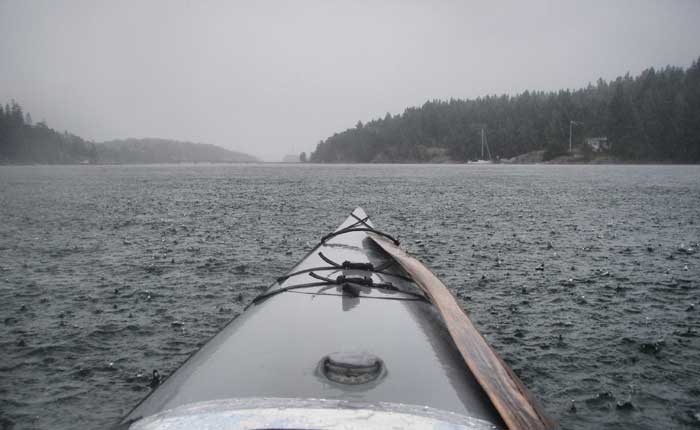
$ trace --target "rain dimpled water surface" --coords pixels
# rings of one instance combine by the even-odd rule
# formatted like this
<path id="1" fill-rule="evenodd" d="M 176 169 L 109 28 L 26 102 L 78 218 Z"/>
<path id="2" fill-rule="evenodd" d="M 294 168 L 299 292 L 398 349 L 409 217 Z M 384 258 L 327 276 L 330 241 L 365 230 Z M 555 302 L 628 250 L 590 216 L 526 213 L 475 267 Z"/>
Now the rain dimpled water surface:
<path id="1" fill-rule="evenodd" d="M 0 428 L 102 428 L 113 424 L 148 393 L 152 370 L 167 376 L 192 353 L 335 227 L 358 205 L 365 208 L 378 227 L 401 238 L 405 247 L 428 264 L 452 288 L 479 329 L 565 429 L 660 428 L 698 428 L 700 418 L 700 168 L 692 166 L 448 166 L 176 165 L 172 166 L 0 166 Z"/>

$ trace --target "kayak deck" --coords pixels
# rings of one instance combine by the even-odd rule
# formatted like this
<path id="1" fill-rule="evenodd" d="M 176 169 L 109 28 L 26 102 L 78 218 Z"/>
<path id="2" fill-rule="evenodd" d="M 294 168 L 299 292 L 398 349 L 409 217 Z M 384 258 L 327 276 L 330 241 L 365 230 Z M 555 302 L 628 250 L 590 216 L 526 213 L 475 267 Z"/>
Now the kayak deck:
<path id="1" fill-rule="evenodd" d="M 283 277 L 197 352 L 134 409 L 121 423 L 127 426 L 141 418 L 201 402 L 265 399 L 322 399 L 364 405 L 390 404 L 421 407 L 458 414 L 475 422 L 490 424 L 491 428 L 503 428 L 504 424 L 483 390 L 464 363 L 439 314 L 397 264 L 386 267 L 392 260 L 369 239 L 363 229 L 372 227 L 364 211 L 358 208 L 335 232 L 357 229 L 332 237 L 316 247 L 289 272 L 294 276 Z M 354 384 L 340 383 L 324 374 L 324 360 L 336 353 L 375 356 L 381 364 L 381 374 L 369 382 Z M 340 276 L 355 279 L 372 279 L 351 288 L 323 280 L 335 280 Z M 371 263 L 374 272 L 358 269 L 354 263 Z"/>

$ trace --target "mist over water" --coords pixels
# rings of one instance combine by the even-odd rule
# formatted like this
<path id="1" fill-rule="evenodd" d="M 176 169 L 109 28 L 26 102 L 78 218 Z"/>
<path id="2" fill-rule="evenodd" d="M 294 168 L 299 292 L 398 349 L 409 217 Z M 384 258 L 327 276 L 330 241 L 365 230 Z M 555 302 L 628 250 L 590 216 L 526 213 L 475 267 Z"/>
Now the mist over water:
<path id="1" fill-rule="evenodd" d="M 212 335 L 340 223 L 355 206 L 362 205 L 379 228 L 400 238 L 405 247 L 425 262 L 454 290 L 477 327 L 565 429 L 659 428 L 696 428 L 700 423 L 700 169 L 696 166 L 650 166 L 360 165 L 175 165 L 171 166 L 0 166 L 0 428 L 101 428 L 114 423 L 148 393 L 150 373 L 155 369 L 167 376 Z"/>

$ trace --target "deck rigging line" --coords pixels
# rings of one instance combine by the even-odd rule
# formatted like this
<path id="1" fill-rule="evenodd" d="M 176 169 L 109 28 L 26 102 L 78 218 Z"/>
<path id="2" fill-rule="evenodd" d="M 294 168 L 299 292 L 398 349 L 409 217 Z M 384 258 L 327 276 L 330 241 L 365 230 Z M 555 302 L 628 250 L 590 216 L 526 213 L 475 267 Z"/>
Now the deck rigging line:
<path id="1" fill-rule="evenodd" d="M 341 264 L 337 263 L 326 256 L 321 252 L 318 252 L 319 257 L 330 265 L 339 269 L 348 270 L 361 270 L 373 272 L 382 273 L 382 271 L 395 264 L 395 260 L 390 260 L 383 264 L 375 268 L 373 263 L 369 262 L 363 263 L 357 263 L 346 260 Z"/>
<path id="2" fill-rule="evenodd" d="M 389 282 L 374 282 L 371 277 L 357 277 L 341 275 L 335 278 L 329 278 L 321 276 L 311 271 L 309 275 L 314 278 L 319 280 L 319 282 L 314 282 L 292 285 L 267 292 L 259 295 L 253 299 L 246 309 L 252 304 L 256 304 L 268 298 L 287 291 L 322 286 L 340 286 L 344 287 L 347 285 L 354 284 L 366 287 L 398 292 L 416 297 L 422 300 L 427 300 L 424 295 L 400 289 Z"/>
<path id="3" fill-rule="evenodd" d="M 351 225 L 351 226 L 333 232 L 326 235 L 321 238 L 321 244 L 325 244 L 328 240 L 334 237 L 344 234 L 354 232 L 368 232 L 376 234 L 384 237 L 392 241 L 396 246 L 400 245 L 399 240 L 388 234 L 375 229 L 372 227 L 355 227 Z M 364 225 L 369 225 L 365 223 Z M 354 224 L 357 225 L 357 223 Z"/>
<path id="4" fill-rule="evenodd" d="M 403 275 L 395 273 L 388 272 L 385 270 L 396 263 L 392 260 L 387 262 L 386 263 L 376 267 L 371 263 L 362 263 L 346 261 L 340 264 L 327 257 L 320 251 L 318 254 L 320 258 L 329 264 L 329 266 L 314 267 L 312 268 L 304 269 L 281 276 L 276 279 L 277 283 L 281 283 L 294 276 L 311 272 L 334 270 L 360 270 L 400 278 L 408 282 L 413 282 L 412 279 Z"/>
<path id="5" fill-rule="evenodd" d="M 352 288 L 344 288 L 350 284 L 399 292 L 416 297 L 422 300 L 427 300 L 425 295 L 399 289 L 389 282 L 374 282 L 370 276 L 359 277 L 347 276 L 343 274 L 333 278 L 324 277 L 315 273 L 321 271 L 356 270 L 396 277 L 409 282 L 414 282 L 411 278 L 400 274 L 387 272 L 385 270 L 397 262 L 392 259 L 376 267 L 370 262 L 352 262 L 347 260 L 339 263 L 332 260 L 319 251 L 318 255 L 329 266 L 304 269 L 281 276 L 276 279 L 277 283 L 281 283 L 294 276 L 307 273 L 312 277 L 317 279 L 321 282 L 303 283 L 280 288 L 260 294 L 252 300 L 251 304 L 258 303 L 265 299 L 283 292 L 293 290 L 321 286 L 343 286 L 344 293 L 357 294 Z M 390 235 L 375 229 L 368 223 L 369 217 L 360 218 L 352 212 L 351 216 L 357 220 L 355 223 L 322 237 L 319 245 L 323 245 L 331 238 L 344 234 L 354 232 L 369 232 L 379 235 L 388 239 L 398 246 L 400 242 Z"/>
<path id="6" fill-rule="evenodd" d="M 370 276 L 365 276 L 361 277 L 353 276 L 340 275 L 335 278 L 336 279 L 324 277 L 313 272 L 309 272 L 309 276 L 327 283 L 330 285 L 342 285 L 347 283 L 351 283 L 363 286 L 371 287 L 395 291 L 399 289 L 389 282 L 374 282 Z"/>
<path id="7" fill-rule="evenodd" d="M 366 227 L 373 228 L 370 224 L 367 223 L 368 219 L 369 221 L 369 216 L 365 216 L 364 218 L 361 218 L 354 214 L 354 212 L 349 215 L 357 220 L 358 221 L 353 224 L 349 226 L 348 227 L 348 228 L 355 227 L 359 225 L 365 225 Z"/>

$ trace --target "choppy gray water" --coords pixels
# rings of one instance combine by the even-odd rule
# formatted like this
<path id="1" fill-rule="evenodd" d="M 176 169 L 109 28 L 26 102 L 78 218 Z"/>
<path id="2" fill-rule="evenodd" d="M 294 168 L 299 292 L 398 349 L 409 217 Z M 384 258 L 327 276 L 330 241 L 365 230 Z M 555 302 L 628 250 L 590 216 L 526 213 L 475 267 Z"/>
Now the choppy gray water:
<path id="1" fill-rule="evenodd" d="M 146 394 L 151 369 L 167 375 L 278 276 L 284 273 L 357 205 L 363 206 L 380 228 L 399 237 L 410 250 L 429 264 L 456 292 L 478 327 L 565 429 L 660 428 L 699 428 L 700 420 L 700 168 L 691 166 L 424 166 L 184 165 L 176 166 L 70 166 L 49 167 L 0 167 L 0 428 L 101 428 L 112 424 Z"/>

